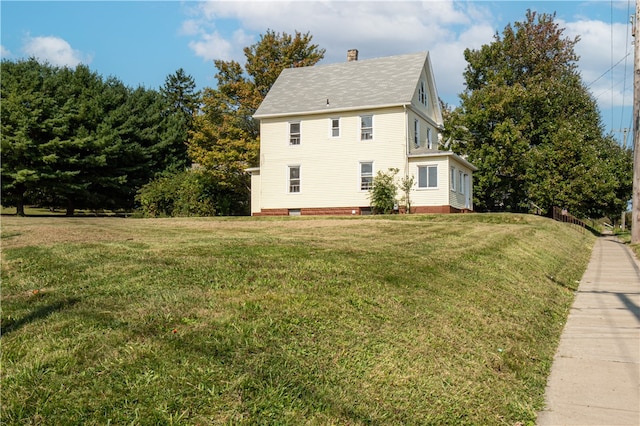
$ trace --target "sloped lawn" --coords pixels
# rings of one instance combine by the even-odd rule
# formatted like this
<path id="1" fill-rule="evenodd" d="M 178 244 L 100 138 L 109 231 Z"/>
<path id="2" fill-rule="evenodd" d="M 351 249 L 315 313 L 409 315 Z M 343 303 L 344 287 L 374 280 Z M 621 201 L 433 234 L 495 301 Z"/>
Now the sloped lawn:
<path id="1" fill-rule="evenodd" d="M 536 411 L 542 408 L 546 376 L 577 285 L 589 257 L 594 237 L 550 220 L 526 215 L 468 215 L 331 218 L 232 219 L 2 218 L 2 424 L 287 424 L 291 425 L 498 424 L 534 423 Z"/>

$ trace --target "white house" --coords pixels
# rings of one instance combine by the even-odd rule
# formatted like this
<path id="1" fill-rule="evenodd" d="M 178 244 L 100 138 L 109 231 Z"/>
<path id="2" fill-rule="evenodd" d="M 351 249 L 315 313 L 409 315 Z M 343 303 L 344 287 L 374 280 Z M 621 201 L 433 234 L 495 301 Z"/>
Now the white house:
<path id="1" fill-rule="evenodd" d="M 260 167 L 248 169 L 251 174 L 251 215 L 277 215 L 366 214 L 370 212 L 369 190 L 376 172 L 396 168 L 400 170 L 399 176 L 415 176 L 415 187 L 411 192 L 412 212 L 421 213 L 459 212 L 472 210 L 472 173 L 477 168 L 453 152 L 439 150 L 443 125 L 441 110 L 428 52 L 357 61 L 357 50 L 349 50 L 347 62 L 298 68 L 288 68 L 282 72 L 254 115 L 260 122 Z"/>

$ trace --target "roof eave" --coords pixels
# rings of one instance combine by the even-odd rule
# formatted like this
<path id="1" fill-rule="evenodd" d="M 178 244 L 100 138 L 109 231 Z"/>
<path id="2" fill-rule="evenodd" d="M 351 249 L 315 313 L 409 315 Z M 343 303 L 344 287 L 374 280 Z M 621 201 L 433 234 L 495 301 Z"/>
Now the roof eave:
<path id="1" fill-rule="evenodd" d="M 308 115 L 331 114 L 358 111 L 358 110 L 365 111 L 369 111 L 369 110 L 408 106 L 412 102 L 407 102 L 376 105 L 368 105 L 339 108 L 329 108 L 314 110 L 283 113 L 263 114 L 254 114 L 252 118 L 256 119 L 293 117 L 296 116 Z"/>
<path id="2" fill-rule="evenodd" d="M 479 169 L 467 160 L 451 151 L 433 151 L 435 152 L 416 154 L 408 154 L 408 158 L 434 157 L 443 156 L 451 156 L 464 165 L 469 168 L 474 172 Z"/>

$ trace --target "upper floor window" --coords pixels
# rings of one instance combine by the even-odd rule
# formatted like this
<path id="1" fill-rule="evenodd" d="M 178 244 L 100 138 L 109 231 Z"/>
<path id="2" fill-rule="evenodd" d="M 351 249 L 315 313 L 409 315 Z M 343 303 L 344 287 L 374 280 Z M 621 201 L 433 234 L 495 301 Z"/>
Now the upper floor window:
<path id="1" fill-rule="evenodd" d="M 438 180 L 437 165 L 432 165 L 430 166 L 418 166 L 418 188 L 437 188 L 438 184 Z"/>
<path id="2" fill-rule="evenodd" d="M 432 134 L 432 130 L 429 126 L 429 128 L 427 128 L 427 139 L 426 137 L 427 147 L 429 149 L 433 149 Z"/>
<path id="3" fill-rule="evenodd" d="M 415 119 L 414 122 L 414 144 L 416 148 L 419 148 L 420 146 L 420 127 L 418 119 Z"/>
<path id="4" fill-rule="evenodd" d="M 361 140 L 369 140 L 373 139 L 373 116 L 369 115 L 365 116 L 361 116 Z"/>
<path id="5" fill-rule="evenodd" d="M 290 145 L 299 145 L 300 143 L 301 132 L 300 131 L 300 122 L 292 122 L 290 123 L 289 124 L 289 141 Z"/>
<path id="6" fill-rule="evenodd" d="M 373 184 L 373 162 L 360 162 L 360 172 L 361 190 L 368 190 L 372 188 Z"/>
<path id="7" fill-rule="evenodd" d="M 300 193 L 300 185 L 301 181 L 300 176 L 300 166 L 289 166 L 288 170 L 289 174 L 288 183 L 289 193 Z"/>
<path id="8" fill-rule="evenodd" d="M 419 93 L 418 91 L 419 102 L 425 106 L 425 107 L 428 105 L 426 88 L 425 83 L 422 79 L 420 82 Z"/>
<path id="9" fill-rule="evenodd" d="M 332 118 L 331 120 L 330 118 L 331 126 L 331 137 L 339 137 L 340 135 L 340 119 L 338 118 Z"/>

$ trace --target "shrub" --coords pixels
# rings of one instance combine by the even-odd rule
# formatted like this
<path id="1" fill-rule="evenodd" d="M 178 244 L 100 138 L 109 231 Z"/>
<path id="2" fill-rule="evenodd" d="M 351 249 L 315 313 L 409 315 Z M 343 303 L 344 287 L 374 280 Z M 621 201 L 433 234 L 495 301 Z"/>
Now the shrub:
<path id="1" fill-rule="evenodd" d="M 396 196 L 397 194 L 397 187 L 395 183 L 395 176 L 400 171 L 396 168 L 389 168 L 387 172 L 378 171 L 376 176 L 374 178 L 372 187 L 369 191 L 370 204 L 374 214 L 389 214 L 393 212 L 397 204 Z"/>
<path id="2" fill-rule="evenodd" d="M 203 171 L 188 170 L 172 174 L 160 176 L 142 187 L 138 192 L 136 198 L 139 204 L 142 215 L 146 217 L 211 216 L 217 214 L 215 202 L 216 184 L 210 175 Z"/>

